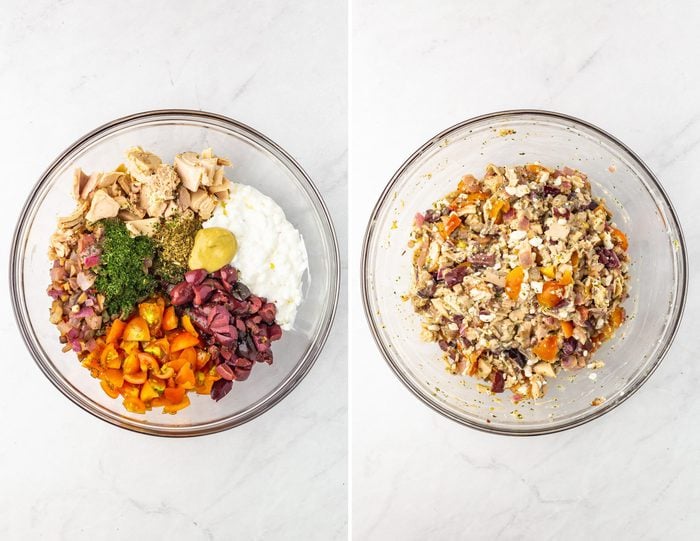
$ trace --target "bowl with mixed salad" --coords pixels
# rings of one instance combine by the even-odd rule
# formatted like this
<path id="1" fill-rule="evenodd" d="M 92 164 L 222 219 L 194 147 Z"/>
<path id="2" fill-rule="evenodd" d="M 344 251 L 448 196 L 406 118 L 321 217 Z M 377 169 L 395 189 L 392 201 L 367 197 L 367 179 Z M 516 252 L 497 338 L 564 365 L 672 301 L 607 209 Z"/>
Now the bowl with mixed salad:
<path id="1" fill-rule="evenodd" d="M 302 168 L 278 145 L 247 126 L 219 115 L 183 110 L 145 112 L 108 123 L 74 143 L 44 173 L 23 208 L 14 237 L 11 256 L 11 293 L 19 328 L 34 359 L 53 384 L 82 408 L 115 425 L 155 435 L 184 436 L 215 432 L 246 422 L 275 405 L 297 385 L 314 363 L 328 335 L 335 311 L 338 291 L 338 251 L 333 226 L 320 195 Z"/>
<path id="2" fill-rule="evenodd" d="M 682 317 L 687 285 L 686 252 L 680 225 L 668 196 L 650 169 L 623 143 L 589 123 L 557 113 L 524 110 L 495 113 L 465 121 L 434 136 L 405 161 L 385 188 L 370 218 L 362 254 L 362 288 L 366 317 L 382 354 L 398 378 L 421 400 L 448 418 L 477 429 L 511 435 L 543 434 L 574 427 L 609 412 L 640 388 L 666 355 Z"/>

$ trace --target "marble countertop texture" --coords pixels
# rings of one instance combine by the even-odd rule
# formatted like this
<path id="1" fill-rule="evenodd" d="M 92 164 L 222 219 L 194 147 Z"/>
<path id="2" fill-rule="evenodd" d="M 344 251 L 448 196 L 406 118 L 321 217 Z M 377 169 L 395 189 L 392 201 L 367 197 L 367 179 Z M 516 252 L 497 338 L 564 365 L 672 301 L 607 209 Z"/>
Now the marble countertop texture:
<path id="1" fill-rule="evenodd" d="M 138 111 L 173 107 L 208 110 L 236 118 L 269 136 L 298 160 L 317 184 L 333 216 L 341 245 L 346 246 L 347 76 L 346 6 L 341 2 L 217 2 L 53 1 L 6 1 L 0 23 L 0 142 L 4 155 L 2 175 L 6 193 L 0 200 L 2 269 L 7 269 L 10 239 L 20 207 L 42 171 L 69 143 L 106 121 Z M 0 340 L 6 373 L 13 383 L 3 386 L 0 410 L 0 539 L 9 540 L 174 539 L 178 540 L 271 539 L 337 540 L 347 536 L 347 456 L 346 297 L 343 292 L 331 340 L 305 380 L 275 408 L 246 425 L 212 436 L 180 440 L 150 437 L 122 430 L 91 417 L 61 395 L 38 370 L 20 339 L 5 286 L 0 289 Z"/>
<path id="2" fill-rule="evenodd" d="M 700 193 L 695 171 L 700 160 L 700 69 L 692 54 L 699 46 L 700 5 L 690 2 L 609 1 L 605 2 L 446 2 L 438 3 L 355 0 L 352 13 L 351 174 L 351 214 L 359 224 L 350 229 L 350 269 L 358 269 L 364 225 L 378 196 L 396 169 L 416 149 L 439 131 L 471 116 L 513 108 L 540 108 L 563 112 L 588 120 L 617 136 L 641 156 L 661 180 L 676 207 L 685 232 L 690 262 L 690 287 L 683 325 L 665 361 L 639 392 L 615 411 L 585 426 L 554 435 L 531 438 L 513 438 L 480 433 L 443 418 L 415 399 L 386 366 L 368 331 L 361 308 L 357 272 L 351 275 L 352 487 L 352 534 L 357 540 L 480 540 L 697 539 L 700 518 L 700 402 L 697 398 L 700 367 L 695 326 L 700 318 L 696 265 L 700 247 Z"/>

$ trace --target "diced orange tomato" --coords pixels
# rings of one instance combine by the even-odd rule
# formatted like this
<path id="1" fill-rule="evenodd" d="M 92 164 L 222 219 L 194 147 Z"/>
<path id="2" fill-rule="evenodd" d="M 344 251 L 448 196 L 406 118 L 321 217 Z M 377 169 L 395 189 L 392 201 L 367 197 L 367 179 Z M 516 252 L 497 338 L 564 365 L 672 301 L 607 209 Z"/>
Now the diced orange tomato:
<path id="1" fill-rule="evenodd" d="M 160 373 L 160 367 L 156 358 L 151 354 L 147 352 L 141 352 L 137 354 L 141 371 L 147 372 L 149 369 L 155 373 Z"/>
<path id="2" fill-rule="evenodd" d="M 199 394 L 207 395 L 211 393 L 212 386 L 216 379 L 208 375 L 204 377 L 204 381 L 202 385 L 195 388 L 195 391 Z"/>
<path id="3" fill-rule="evenodd" d="M 163 366 L 171 367 L 177 373 L 187 361 L 187 359 L 182 357 L 182 355 L 178 353 L 174 353 L 176 354 L 171 355 L 170 360 Z"/>
<path id="4" fill-rule="evenodd" d="M 127 354 L 139 351 L 140 347 L 140 342 L 136 341 L 130 341 L 122 340 L 120 344 L 120 348 Z"/>
<path id="5" fill-rule="evenodd" d="M 145 381 L 142 386 L 140 393 L 140 398 L 144 403 L 148 403 L 154 399 L 159 397 L 159 394 L 149 381 Z"/>
<path id="6" fill-rule="evenodd" d="M 164 380 L 173 378 L 177 372 L 171 366 L 166 363 L 161 366 L 160 372 L 153 374 L 160 380 Z"/>
<path id="7" fill-rule="evenodd" d="M 536 344 L 532 349 L 533 353 L 543 360 L 548 362 L 552 362 L 556 359 L 559 349 L 559 341 L 557 335 L 551 335 L 546 337 Z"/>
<path id="8" fill-rule="evenodd" d="M 625 252 L 628 248 L 628 239 L 626 235 L 618 229 L 612 227 L 611 235 Z"/>
<path id="9" fill-rule="evenodd" d="M 444 223 L 443 222 L 438 222 L 437 224 L 437 228 L 438 232 L 444 241 L 445 240 L 446 240 L 448 236 L 446 232 Z"/>
<path id="10" fill-rule="evenodd" d="M 134 373 L 124 374 L 124 380 L 130 383 L 137 385 L 142 384 L 146 381 L 147 377 L 147 372 L 142 370 Z"/>
<path id="11" fill-rule="evenodd" d="M 123 335 L 124 340 L 144 342 L 150 341 L 151 337 L 148 324 L 144 318 L 139 316 L 136 316 L 129 320 L 124 330 Z"/>
<path id="12" fill-rule="evenodd" d="M 112 322 L 106 335 L 106 340 L 105 338 L 107 344 L 114 344 L 121 339 L 126 325 L 124 321 L 117 319 Z"/>
<path id="13" fill-rule="evenodd" d="M 599 214 L 600 214 L 603 219 L 607 219 L 607 218 L 609 214 L 607 209 L 603 201 L 601 201 L 598 205 L 593 211 L 594 213 Z"/>
<path id="14" fill-rule="evenodd" d="M 113 343 L 108 343 L 102 351 L 100 358 L 101 365 L 107 368 L 117 369 L 121 368 L 122 358 Z"/>
<path id="15" fill-rule="evenodd" d="M 145 413 L 146 409 L 146 405 L 140 398 L 136 397 L 129 396 L 124 399 L 123 404 L 126 409 L 131 412 L 136 413 Z"/>
<path id="16" fill-rule="evenodd" d="M 481 351 L 476 351 L 469 354 L 468 358 L 469 362 L 468 375 L 470 376 L 474 376 L 478 369 L 478 360 L 480 356 Z"/>
<path id="17" fill-rule="evenodd" d="M 569 285 L 573 283 L 572 272 L 568 269 L 563 272 L 562 277 L 558 282 L 562 285 Z"/>
<path id="18" fill-rule="evenodd" d="M 211 357 L 210 353 L 203 349 L 196 349 L 196 360 L 194 364 L 197 369 L 202 369 L 209 361 Z M 185 351 L 187 350 L 183 350 L 183 352 Z"/>
<path id="19" fill-rule="evenodd" d="M 445 234 L 448 238 L 461 224 L 461 220 L 456 214 L 452 213 L 448 218 L 445 227 Z"/>
<path id="20" fill-rule="evenodd" d="M 547 168 L 539 164 L 526 164 L 525 167 L 526 170 L 531 173 L 538 173 L 538 172 L 547 170 Z"/>
<path id="21" fill-rule="evenodd" d="M 126 381 L 122 386 L 120 390 L 120 394 L 126 398 L 130 396 L 133 397 L 138 397 L 140 391 L 140 387 L 136 385 L 132 384 Z"/>
<path id="22" fill-rule="evenodd" d="M 161 306 L 156 302 L 145 302 L 138 305 L 139 314 L 147 323 L 150 328 L 156 328 L 161 326 L 163 312 Z"/>
<path id="23" fill-rule="evenodd" d="M 554 266 L 550 265 L 548 266 L 544 266 L 539 268 L 541 274 L 548 278 L 553 279 L 555 278 L 556 272 Z"/>
<path id="24" fill-rule="evenodd" d="M 610 323 L 615 330 L 623 323 L 625 317 L 625 313 L 623 307 L 617 306 L 613 311 L 611 315 Z"/>
<path id="25" fill-rule="evenodd" d="M 119 395 L 119 388 L 116 388 L 113 386 L 108 382 L 104 380 L 100 380 L 100 385 L 106 394 L 112 398 L 117 398 Z"/>
<path id="26" fill-rule="evenodd" d="M 184 314 L 182 318 L 182 325 L 184 329 L 194 336 L 197 337 L 199 336 L 198 332 L 195 329 L 188 314 Z"/>
<path id="27" fill-rule="evenodd" d="M 182 362 L 183 366 L 186 363 L 190 363 L 190 365 L 194 367 L 196 364 L 197 357 L 197 353 L 194 347 L 189 347 L 182 350 L 179 355 L 178 360 Z"/>
<path id="28" fill-rule="evenodd" d="M 189 347 L 195 346 L 199 344 L 199 339 L 188 332 L 184 331 L 177 334 L 172 340 L 170 349 L 171 353 L 177 352 Z"/>
<path id="29" fill-rule="evenodd" d="M 140 364 L 137 353 L 134 352 L 127 355 L 127 356 L 124 360 L 122 367 L 125 374 L 132 374 L 138 372 L 140 369 Z"/>
<path id="30" fill-rule="evenodd" d="M 190 401 L 188 396 L 184 394 L 182 401 L 176 404 L 168 404 L 164 405 L 163 410 L 164 413 L 168 413 L 173 414 L 180 410 L 185 408 L 190 405 Z"/>
<path id="31" fill-rule="evenodd" d="M 537 294 L 537 299 L 539 304 L 547 308 L 554 308 L 564 297 L 565 293 L 563 285 L 556 281 L 544 282 L 542 293 Z"/>
<path id="32" fill-rule="evenodd" d="M 173 388 L 166 388 L 163 395 L 166 401 L 171 404 L 176 404 L 180 403 L 183 399 L 186 393 L 186 389 L 179 387 L 175 387 Z"/>
<path id="33" fill-rule="evenodd" d="M 574 325 L 571 321 L 561 321 L 561 323 L 562 333 L 565 338 L 569 338 L 573 335 Z"/>
<path id="34" fill-rule="evenodd" d="M 153 355 L 159 359 L 161 359 L 170 353 L 170 344 L 166 338 L 159 338 L 161 339 L 154 340 L 143 346 L 144 351 Z"/>
<path id="35" fill-rule="evenodd" d="M 89 354 L 81 361 L 81 365 L 91 370 L 101 370 L 102 366 L 100 362 L 99 357 L 95 352 Z"/>
<path id="36" fill-rule="evenodd" d="M 81 364 L 90 369 L 92 375 L 100 380 L 100 386 L 111 399 L 123 395 L 125 408 L 132 413 L 144 413 L 154 407 L 163 407 L 163 412 L 173 414 L 189 405 L 190 401 L 187 393 L 191 390 L 201 394 L 210 394 L 213 385 L 220 377 L 211 363 L 211 355 L 200 345 L 199 336 L 188 315 L 178 318 L 173 306 L 166 307 L 164 298 L 158 297 L 138 305 L 138 314 L 126 320 L 115 320 L 108 327 L 104 336 L 96 338 L 96 346 L 92 352 L 81 355 Z"/>
<path id="37" fill-rule="evenodd" d="M 486 200 L 490 197 L 490 194 L 486 192 L 476 192 L 470 193 L 467 197 L 467 204 L 473 204 L 477 202 L 482 202 Z"/>
<path id="38" fill-rule="evenodd" d="M 186 389 L 190 389 L 194 388 L 195 383 L 195 379 L 191 364 L 188 362 L 183 365 L 178 372 L 176 379 L 176 384 L 185 388 Z"/>
<path id="39" fill-rule="evenodd" d="M 121 370 L 108 368 L 102 372 L 102 378 L 114 388 L 121 388 L 124 382 L 124 377 Z"/>
<path id="40" fill-rule="evenodd" d="M 178 325 L 178 318 L 174 306 L 170 306 L 165 309 L 163 317 L 162 326 L 163 331 L 170 331 L 176 329 Z"/>
<path id="41" fill-rule="evenodd" d="M 498 199 L 494 201 L 490 211 L 489 212 L 489 217 L 497 223 L 499 223 L 502 219 L 502 213 L 508 212 L 510 209 L 510 204 L 507 200 Z"/>
<path id="42" fill-rule="evenodd" d="M 507 273 L 505 283 L 506 283 L 505 288 L 507 294 L 512 300 L 516 300 L 520 293 L 522 284 L 524 277 L 524 271 L 521 266 L 517 266 Z"/>
<path id="43" fill-rule="evenodd" d="M 150 401 L 150 405 L 153 407 L 160 407 L 164 406 L 168 403 L 167 402 L 163 396 L 159 396 L 155 398 L 154 398 Z"/>
<path id="44" fill-rule="evenodd" d="M 612 338 L 616 329 L 622 324 L 625 318 L 625 310 L 618 306 L 613 311 L 608 322 L 603 327 L 597 335 L 593 337 L 592 341 L 596 347 L 600 345 L 603 342 Z"/>

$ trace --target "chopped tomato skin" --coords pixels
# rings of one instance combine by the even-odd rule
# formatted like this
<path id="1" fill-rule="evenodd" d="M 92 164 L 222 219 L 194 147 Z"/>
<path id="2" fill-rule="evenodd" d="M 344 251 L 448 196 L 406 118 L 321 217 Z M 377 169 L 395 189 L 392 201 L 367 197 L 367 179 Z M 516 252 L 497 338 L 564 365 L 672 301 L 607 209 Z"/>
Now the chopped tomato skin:
<path id="1" fill-rule="evenodd" d="M 628 238 L 623 232 L 616 228 L 612 228 L 611 232 L 611 236 L 624 251 L 628 251 Z"/>
<path id="2" fill-rule="evenodd" d="M 553 308 L 564 299 L 565 291 L 565 286 L 557 281 L 544 282 L 542 293 L 537 294 L 537 299 L 539 304 L 547 308 Z"/>
<path id="3" fill-rule="evenodd" d="M 532 352 L 541 359 L 548 362 L 553 362 L 557 357 L 559 349 L 559 338 L 554 334 L 544 338 L 533 347 Z"/>
<path id="4" fill-rule="evenodd" d="M 106 335 L 106 339 L 105 340 L 107 344 L 113 344 L 119 341 L 123 334 L 126 324 L 123 320 L 117 319 L 111 325 Z"/>
<path id="5" fill-rule="evenodd" d="M 450 236 L 462 223 L 460 218 L 456 214 L 452 213 L 449 217 L 447 222 L 445 226 L 445 232 L 446 236 Z"/>
<path id="6" fill-rule="evenodd" d="M 573 335 L 574 325 L 571 321 L 562 321 L 561 324 L 562 329 L 562 333 L 565 338 L 569 338 Z"/>
<path id="7" fill-rule="evenodd" d="M 195 329 L 188 314 L 184 314 L 182 318 L 182 325 L 184 329 L 194 336 L 197 337 L 199 336 L 198 332 Z"/>
<path id="8" fill-rule="evenodd" d="M 173 306 L 166 306 L 164 300 L 160 297 L 140 304 L 136 315 L 126 320 L 114 320 L 107 328 L 105 335 L 96 339 L 94 350 L 81 357 L 81 364 L 90 369 L 93 377 L 98 378 L 103 391 L 112 399 L 123 396 L 123 404 L 126 410 L 133 413 L 142 414 L 154 407 L 163 407 L 163 413 L 174 414 L 191 404 L 187 393 L 191 391 L 201 394 L 210 394 L 214 382 L 220 379 L 211 360 L 210 353 L 201 347 L 198 334 L 187 314 L 179 319 Z"/>
<path id="9" fill-rule="evenodd" d="M 517 266 L 506 274 L 506 283 L 505 290 L 510 299 L 515 300 L 519 297 L 524 277 L 524 271 L 521 266 Z"/>
<path id="10" fill-rule="evenodd" d="M 510 209 L 510 205 L 508 201 L 499 199 L 494 202 L 492 207 L 489 213 L 489 217 L 497 223 L 497 224 L 501 223 L 502 218 L 502 214 L 508 212 Z"/>
<path id="11" fill-rule="evenodd" d="M 162 329 L 165 331 L 170 331 L 176 329 L 179 323 L 178 318 L 174 306 L 170 306 L 165 309 L 162 322 Z"/>
<path id="12" fill-rule="evenodd" d="M 147 321 L 138 315 L 129 320 L 124 330 L 123 336 L 124 340 L 141 342 L 144 341 L 149 341 L 151 338 L 150 332 Z"/>
<path id="13" fill-rule="evenodd" d="M 172 339 L 170 351 L 172 353 L 180 351 L 186 349 L 186 348 L 195 346 L 199 344 L 199 339 L 186 331 L 178 334 Z"/>

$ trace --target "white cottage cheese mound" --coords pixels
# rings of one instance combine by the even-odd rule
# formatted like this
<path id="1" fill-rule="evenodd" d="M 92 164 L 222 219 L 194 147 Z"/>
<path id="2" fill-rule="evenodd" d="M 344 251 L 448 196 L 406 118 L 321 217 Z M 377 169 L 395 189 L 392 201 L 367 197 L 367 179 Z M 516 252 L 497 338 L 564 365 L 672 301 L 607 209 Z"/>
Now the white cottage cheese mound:
<path id="1" fill-rule="evenodd" d="M 302 278 L 308 267 L 308 256 L 302 236 L 294 226 L 288 222 L 282 209 L 274 200 L 248 185 L 233 183 L 230 192 L 230 199 L 223 205 L 217 206 L 212 218 L 203 223 L 203 227 L 220 227 L 228 229 L 236 236 L 239 250 L 230 263 L 239 270 L 241 281 L 247 285 L 251 292 L 276 304 L 277 310 L 276 320 L 284 330 L 292 330 L 298 307 L 302 299 Z"/>

